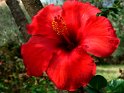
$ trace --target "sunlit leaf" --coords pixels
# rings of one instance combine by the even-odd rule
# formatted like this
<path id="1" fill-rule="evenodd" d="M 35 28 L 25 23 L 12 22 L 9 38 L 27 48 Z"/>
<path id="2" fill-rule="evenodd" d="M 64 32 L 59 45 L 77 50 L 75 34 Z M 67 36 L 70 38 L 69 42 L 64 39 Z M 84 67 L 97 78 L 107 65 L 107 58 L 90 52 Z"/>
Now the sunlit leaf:
<path id="1" fill-rule="evenodd" d="M 107 92 L 108 93 L 124 93 L 124 80 L 122 79 L 117 79 L 113 80 L 109 82 L 107 88 L 106 86 Z"/>

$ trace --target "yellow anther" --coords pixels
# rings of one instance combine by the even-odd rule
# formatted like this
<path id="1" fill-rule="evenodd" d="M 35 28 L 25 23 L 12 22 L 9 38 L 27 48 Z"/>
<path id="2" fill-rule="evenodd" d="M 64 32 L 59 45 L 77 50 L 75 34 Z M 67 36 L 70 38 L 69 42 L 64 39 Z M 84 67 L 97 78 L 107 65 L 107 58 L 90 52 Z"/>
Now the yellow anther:
<path id="1" fill-rule="evenodd" d="M 66 30 L 67 32 L 67 28 L 65 23 L 63 19 L 59 14 L 58 16 L 54 17 L 53 21 L 52 22 L 52 27 L 55 32 L 59 35 L 62 35 Z"/>

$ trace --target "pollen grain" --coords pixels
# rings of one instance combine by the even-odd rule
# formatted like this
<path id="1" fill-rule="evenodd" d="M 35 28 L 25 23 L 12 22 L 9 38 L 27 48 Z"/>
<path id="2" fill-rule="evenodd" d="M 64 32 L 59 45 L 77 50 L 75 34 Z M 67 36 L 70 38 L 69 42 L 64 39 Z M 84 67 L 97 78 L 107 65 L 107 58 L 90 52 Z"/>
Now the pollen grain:
<path id="1" fill-rule="evenodd" d="M 52 26 L 53 30 L 58 34 L 56 35 L 60 35 L 64 34 L 65 31 L 67 31 L 67 27 L 63 19 L 59 14 L 58 16 L 54 17 L 53 21 L 52 22 Z"/>

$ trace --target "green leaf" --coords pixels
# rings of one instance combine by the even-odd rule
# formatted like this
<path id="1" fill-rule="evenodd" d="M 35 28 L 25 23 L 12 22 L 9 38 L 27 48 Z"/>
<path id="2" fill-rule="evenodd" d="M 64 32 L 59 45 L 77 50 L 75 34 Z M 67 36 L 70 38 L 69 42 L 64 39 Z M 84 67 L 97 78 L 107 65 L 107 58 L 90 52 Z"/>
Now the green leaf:
<path id="1" fill-rule="evenodd" d="M 83 89 L 87 92 L 85 93 L 98 93 L 97 90 L 95 90 L 91 87 L 88 86 Z"/>
<path id="2" fill-rule="evenodd" d="M 107 92 L 108 93 L 124 93 L 124 80 L 122 79 L 116 79 L 111 81 L 110 81 L 107 86 L 106 88 Z"/>
<path id="3" fill-rule="evenodd" d="M 97 90 L 101 90 L 103 88 L 107 86 L 107 81 L 104 77 L 100 75 L 97 75 L 93 77 L 89 84 L 89 86 L 90 86 L 95 89 Z"/>

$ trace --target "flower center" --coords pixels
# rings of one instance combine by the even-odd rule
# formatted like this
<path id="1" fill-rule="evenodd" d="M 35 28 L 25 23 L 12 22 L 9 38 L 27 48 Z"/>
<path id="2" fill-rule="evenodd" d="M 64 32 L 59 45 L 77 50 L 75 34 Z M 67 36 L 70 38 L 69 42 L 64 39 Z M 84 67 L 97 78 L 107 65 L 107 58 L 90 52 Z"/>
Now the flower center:
<path id="1" fill-rule="evenodd" d="M 66 51 L 70 51 L 74 49 L 78 44 L 78 43 L 75 36 L 77 35 L 71 33 L 69 33 L 74 31 L 67 31 L 71 29 L 68 29 L 66 24 L 63 18 L 64 17 L 62 17 L 59 15 L 55 17 L 54 18 L 52 22 L 52 27 L 54 31 L 55 31 L 58 36 L 59 34 L 59 36 L 61 40 L 60 44 L 58 46 L 65 50 Z"/>
<path id="2" fill-rule="evenodd" d="M 52 22 L 52 27 L 55 32 L 59 35 L 65 34 L 64 33 L 66 30 L 67 32 L 67 27 L 63 19 L 59 14 L 58 16 L 54 17 L 54 20 Z"/>

